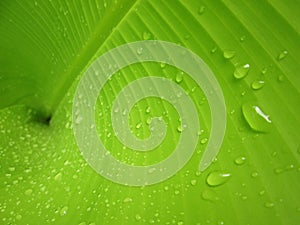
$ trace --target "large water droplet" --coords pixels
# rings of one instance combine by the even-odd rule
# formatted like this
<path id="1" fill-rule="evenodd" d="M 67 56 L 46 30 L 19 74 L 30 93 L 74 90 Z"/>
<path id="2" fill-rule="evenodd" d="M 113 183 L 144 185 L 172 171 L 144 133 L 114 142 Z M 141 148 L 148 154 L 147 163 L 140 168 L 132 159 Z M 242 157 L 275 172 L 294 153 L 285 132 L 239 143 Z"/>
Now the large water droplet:
<path id="1" fill-rule="evenodd" d="M 236 53 L 234 50 L 225 50 L 223 53 L 223 57 L 226 59 L 230 59 L 234 57 Z"/>
<path id="2" fill-rule="evenodd" d="M 267 132 L 270 130 L 272 122 L 269 117 L 269 115 L 265 114 L 261 108 L 255 104 L 253 104 L 249 102 L 250 103 L 247 103 L 243 104 L 242 109 L 243 114 L 245 119 L 251 128 L 256 131 L 263 132 Z"/>
<path id="3" fill-rule="evenodd" d="M 234 74 L 233 74 L 236 79 L 241 79 L 245 77 L 248 73 L 250 68 L 250 65 L 249 64 L 245 64 L 237 67 L 236 68 L 234 72 Z"/>
<path id="4" fill-rule="evenodd" d="M 209 175 L 207 177 L 206 181 L 209 186 L 218 186 L 223 184 L 227 182 L 231 176 L 231 174 L 229 173 L 225 173 L 221 171 L 216 171 L 209 173 Z"/>

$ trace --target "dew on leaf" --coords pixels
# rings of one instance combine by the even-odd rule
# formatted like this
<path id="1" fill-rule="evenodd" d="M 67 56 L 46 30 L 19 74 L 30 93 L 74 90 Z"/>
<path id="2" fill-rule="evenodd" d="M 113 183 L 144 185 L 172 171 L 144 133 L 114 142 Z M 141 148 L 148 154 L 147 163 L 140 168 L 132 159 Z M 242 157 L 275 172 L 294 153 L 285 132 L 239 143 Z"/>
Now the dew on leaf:
<path id="1" fill-rule="evenodd" d="M 138 214 L 136 214 L 135 217 L 136 220 L 138 221 L 142 219 L 142 217 Z"/>
<path id="2" fill-rule="evenodd" d="M 141 55 L 143 52 L 143 47 L 142 49 L 141 47 L 136 50 L 136 51 L 138 55 Z"/>
<path id="3" fill-rule="evenodd" d="M 200 6 L 198 9 L 198 14 L 201 15 L 205 12 L 205 6 Z"/>
<path id="4" fill-rule="evenodd" d="M 281 51 L 277 57 L 278 62 L 279 61 L 282 60 L 288 55 L 288 51 L 287 50 L 283 50 L 282 53 Z"/>
<path id="5" fill-rule="evenodd" d="M 148 40 L 151 39 L 151 33 L 150 33 L 146 31 L 144 31 L 143 34 L 143 38 L 144 40 Z"/>
<path id="6" fill-rule="evenodd" d="M 216 46 L 212 48 L 210 52 L 213 54 L 217 51 L 217 47 Z"/>
<path id="7" fill-rule="evenodd" d="M 191 185 L 194 186 L 197 184 L 197 180 L 194 179 L 190 181 Z"/>
<path id="8" fill-rule="evenodd" d="M 213 190 L 209 189 L 204 189 L 206 190 L 202 191 L 201 197 L 203 198 L 201 199 L 212 202 L 219 200 L 218 199 L 217 195 Z"/>
<path id="9" fill-rule="evenodd" d="M 32 189 L 28 189 L 25 191 L 25 195 L 30 196 L 32 194 L 33 190 Z"/>
<path id="10" fill-rule="evenodd" d="M 227 59 L 231 59 L 235 56 L 236 52 L 233 50 L 224 50 L 223 55 L 224 58 Z"/>
<path id="11" fill-rule="evenodd" d="M 264 206 L 267 208 L 273 208 L 274 207 L 274 203 L 272 202 L 265 202 Z"/>
<path id="12" fill-rule="evenodd" d="M 265 84 L 265 81 L 261 80 L 256 80 L 252 82 L 251 87 L 253 90 L 258 90 L 262 88 Z"/>
<path id="13" fill-rule="evenodd" d="M 250 68 L 250 65 L 248 64 L 243 64 L 245 65 L 241 65 L 237 67 L 235 68 L 237 69 L 235 69 L 233 74 L 236 79 L 241 79 L 245 77 L 248 73 Z"/>
<path id="14" fill-rule="evenodd" d="M 246 162 L 246 158 L 244 156 L 240 156 L 238 157 L 234 160 L 234 163 L 237 165 L 242 165 Z"/>
<path id="15" fill-rule="evenodd" d="M 208 185 L 213 187 L 215 186 L 219 186 L 227 182 L 231 176 L 231 174 L 230 173 L 226 173 L 221 171 L 214 171 L 210 173 L 209 174 L 206 179 L 206 181 Z"/>
<path id="16" fill-rule="evenodd" d="M 271 117 L 270 116 L 263 112 L 263 110 L 258 106 L 249 102 L 242 105 L 242 111 L 245 119 L 251 128 L 255 131 L 263 132 L 267 132 L 270 130 L 272 122 L 269 117 Z"/>
<path id="17" fill-rule="evenodd" d="M 176 74 L 175 80 L 178 84 L 179 83 L 183 80 L 183 72 L 180 72 Z"/>
<path id="18" fill-rule="evenodd" d="M 128 197 L 126 197 L 123 201 L 123 203 L 128 203 L 133 201 L 132 198 Z"/>
<path id="19" fill-rule="evenodd" d="M 63 216 L 67 214 L 68 207 L 67 206 L 63 206 L 65 207 L 62 207 L 59 213 L 62 217 Z"/>

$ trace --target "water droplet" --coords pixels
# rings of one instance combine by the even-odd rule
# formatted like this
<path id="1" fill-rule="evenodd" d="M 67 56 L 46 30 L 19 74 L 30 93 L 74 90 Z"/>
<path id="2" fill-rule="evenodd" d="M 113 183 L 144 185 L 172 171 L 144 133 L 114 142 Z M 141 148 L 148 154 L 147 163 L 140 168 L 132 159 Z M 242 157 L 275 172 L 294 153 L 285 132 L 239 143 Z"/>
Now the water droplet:
<path id="1" fill-rule="evenodd" d="M 24 194 L 28 196 L 32 194 L 33 190 L 32 189 L 28 189 L 24 192 L 26 193 Z"/>
<path id="2" fill-rule="evenodd" d="M 265 75 L 267 73 L 268 69 L 266 66 L 265 69 L 264 67 L 261 71 L 261 74 Z"/>
<path id="3" fill-rule="evenodd" d="M 190 182 L 192 186 L 195 186 L 197 184 L 197 180 L 193 179 L 194 180 L 190 180 L 192 181 Z"/>
<path id="4" fill-rule="evenodd" d="M 291 165 L 288 165 L 282 168 L 277 168 L 273 171 L 277 174 L 278 174 L 289 171 L 294 169 L 294 165 L 293 164 L 289 164 Z"/>
<path id="5" fill-rule="evenodd" d="M 176 74 L 176 76 L 175 80 L 178 84 L 179 83 L 183 80 L 183 72 L 180 72 Z"/>
<path id="6" fill-rule="evenodd" d="M 213 54 L 217 51 L 217 47 L 216 46 L 212 48 L 210 52 Z"/>
<path id="7" fill-rule="evenodd" d="M 162 69 L 166 67 L 166 63 L 162 62 L 161 61 L 160 66 Z"/>
<path id="8" fill-rule="evenodd" d="M 235 164 L 238 165 L 242 165 L 246 162 L 246 158 L 243 156 L 239 156 L 241 157 L 237 157 L 234 161 Z"/>
<path id="9" fill-rule="evenodd" d="M 22 218 L 22 216 L 18 214 L 17 216 L 16 214 L 16 218 L 17 220 L 21 220 Z"/>
<path id="10" fill-rule="evenodd" d="M 245 64 L 237 67 L 236 68 L 234 72 L 234 74 L 233 74 L 236 79 L 241 79 L 245 77 L 248 73 L 250 68 L 250 65 L 249 64 Z"/>
<path id="11" fill-rule="evenodd" d="M 201 15 L 205 12 L 205 6 L 202 6 L 198 8 L 198 14 Z"/>
<path id="12" fill-rule="evenodd" d="M 204 138 L 200 140 L 200 143 L 203 144 L 207 143 L 208 139 L 209 138 Z"/>
<path id="13" fill-rule="evenodd" d="M 62 217 L 63 216 L 67 214 L 68 207 L 66 206 L 65 206 L 62 208 L 61 209 L 59 213 Z"/>
<path id="14" fill-rule="evenodd" d="M 133 201 L 132 198 L 128 197 L 126 197 L 123 201 L 124 203 L 128 203 Z"/>
<path id="15" fill-rule="evenodd" d="M 138 214 L 136 214 L 135 217 L 136 220 L 138 221 L 142 219 L 142 217 Z"/>
<path id="16" fill-rule="evenodd" d="M 7 169 L 11 172 L 15 171 L 15 167 L 10 167 Z"/>
<path id="17" fill-rule="evenodd" d="M 180 194 L 180 191 L 179 190 L 175 190 L 174 194 L 176 195 Z"/>
<path id="18" fill-rule="evenodd" d="M 207 177 L 206 181 L 209 186 L 213 186 L 212 187 L 221 185 L 227 182 L 231 176 L 231 174 L 229 173 L 225 173 L 221 171 L 214 171 L 210 173 L 209 174 Z"/>
<path id="19" fill-rule="evenodd" d="M 146 31 L 144 32 L 143 33 L 143 38 L 144 40 L 148 40 L 151 39 L 151 33 L 150 33 Z"/>
<path id="20" fill-rule="evenodd" d="M 265 84 L 265 81 L 261 80 L 256 80 L 252 82 L 251 87 L 253 90 L 258 90 L 262 88 Z"/>
<path id="21" fill-rule="evenodd" d="M 223 57 L 226 59 L 231 59 L 235 56 L 236 52 L 233 50 L 225 50 L 223 53 Z"/>
<path id="22" fill-rule="evenodd" d="M 278 62 L 279 61 L 283 59 L 288 55 L 288 51 L 287 50 L 283 50 L 277 57 Z"/>
<path id="23" fill-rule="evenodd" d="M 267 132 L 270 130 L 272 122 L 269 117 L 269 115 L 265 114 L 260 107 L 255 104 L 249 103 L 244 103 L 242 107 L 242 111 L 245 119 L 251 128 L 256 131 L 263 132 Z"/>
<path id="24" fill-rule="evenodd" d="M 138 48 L 136 52 L 137 52 L 138 55 L 141 55 L 143 52 L 143 48 L 139 47 L 141 48 Z"/>
<path id="25" fill-rule="evenodd" d="M 54 180 L 59 181 L 61 181 L 62 177 L 62 175 L 63 174 L 59 173 L 55 175 Z"/>
<path id="26" fill-rule="evenodd" d="M 213 202 L 218 200 L 219 199 L 214 191 L 210 189 L 205 189 L 202 193 L 201 195 L 202 199 L 208 201 Z"/>
<path id="27" fill-rule="evenodd" d="M 274 203 L 272 202 L 265 202 L 264 206 L 267 208 L 271 208 L 274 207 Z"/>
<path id="28" fill-rule="evenodd" d="M 82 116 L 77 116 L 75 120 L 76 125 L 77 124 L 80 124 L 83 119 Z"/>
<path id="29" fill-rule="evenodd" d="M 151 108 L 148 106 L 145 111 L 148 115 L 151 111 Z"/>
<path id="30" fill-rule="evenodd" d="M 244 42 L 246 38 L 246 36 L 244 35 L 240 37 L 240 42 Z"/>
<path id="31" fill-rule="evenodd" d="M 283 75 L 279 75 L 277 79 L 278 79 L 278 82 L 283 82 L 284 80 L 284 76 Z"/>
<path id="32" fill-rule="evenodd" d="M 136 124 L 136 129 L 138 129 L 142 127 L 142 122 L 140 122 Z"/>
<path id="33" fill-rule="evenodd" d="M 182 131 L 182 126 L 180 125 L 177 127 L 177 130 L 180 134 Z"/>
<path id="34" fill-rule="evenodd" d="M 251 175 L 251 177 L 254 178 L 258 177 L 259 173 L 258 175 L 258 172 L 254 171 L 256 172 L 252 172 Z"/>

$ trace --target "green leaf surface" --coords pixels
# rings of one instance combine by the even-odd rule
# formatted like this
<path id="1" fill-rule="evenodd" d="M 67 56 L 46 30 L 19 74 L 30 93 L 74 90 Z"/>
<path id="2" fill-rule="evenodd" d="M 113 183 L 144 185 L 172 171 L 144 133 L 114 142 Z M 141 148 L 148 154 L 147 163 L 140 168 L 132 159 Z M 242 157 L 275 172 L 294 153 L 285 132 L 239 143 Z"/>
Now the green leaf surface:
<path id="1" fill-rule="evenodd" d="M 300 138 L 300 76 L 300 21 L 299 16 L 300 4 L 299 0 L 237 1 L 182 0 L 178 1 L 123 0 L 115 1 L 33 1 L 9 0 L 0 2 L 0 174 L 1 186 L 0 207 L 0 224 L 152 224 L 269 224 L 298 225 L 300 220 Z M 142 139 L 150 135 L 147 120 L 152 117 L 161 115 L 169 128 L 164 142 L 152 152 L 136 152 L 124 147 L 114 134 L 110 116 L 113 101 L 117 95 L 129 82 L 148 75 L 164 77 L 180 85 L 189 95 L 198 110 L 201 127 L 198 144 L 192 158 L 176 175 L 161 183 L 140 188 L 120 185 L 107 180 L 95 172 L 86 162 L 77 147 L 72 128 L 72 109 L 74 94 L 79 81 L 87 67 L 99 56 L 113 48 L 126 43 L 148 39 L 168 41 L 184 46 L 198 55 L 210 67 L 223 90 L 227 111 L 227 125 L 225 137 L 219 154 L 210 167 L 202 173 L 198 173 L 198 166 L 209 137 L 211 125 L 210 108 L 204 93 L 188 75 L 171 66 L 158 63 L 140 63 L 126 67 L 113 76 L 99 95 L 95 114 L 99 137 L 114 156 L 124 162 L 135 165 L 146 165 L 155 163 L 167 157 L 176 145 L 180 136 L 178 112 L 168 103 L 152 97 L 142 100 L 131 110 L 129 122 L 134 133 Z M 248 64 L 250 71 L 235 71 Z M 236 73 L 244 74 L 236 79 Z"/>

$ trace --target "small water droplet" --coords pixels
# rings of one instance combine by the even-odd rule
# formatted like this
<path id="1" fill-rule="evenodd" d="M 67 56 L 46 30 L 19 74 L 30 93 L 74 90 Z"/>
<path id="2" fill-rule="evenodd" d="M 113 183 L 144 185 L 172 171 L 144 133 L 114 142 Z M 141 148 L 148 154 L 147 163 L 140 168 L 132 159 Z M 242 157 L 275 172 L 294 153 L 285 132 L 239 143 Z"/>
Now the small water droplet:
<path id="1" fill-rule="evenodd" d="M 258 177 L 259 173 L 258 175 L 258 172 L 254 171 L 256 172 L 252 172 L 251 175 L 251 177 L 254 178 Z"/>
<path id="2" fill-rule="evenodd" d="M 128 197 L 126 197 L 123 201 L 123 203 L 126 203 L 133 202 L 132 198 Z"/>
<path id="3" fill-rule="evenodd" d="M 32 189 L 28 189 L 24 192 L 26 193 L 24 194 L 28 196 L 32 194 L 33 190 Z"/>
<path id="4" fill-rule="evenodd" d="M 279 83 L 280 82 L 283 82 L 284 80 L 284 76 L 283 75 L 279 75 L 277 79 Z"/>
<path id="5" fill-rule="evenodd" d="M 293 164 L 289 164 L 291 165 L 288 165 L 284 167 L 280 168 L 277 168 L 273 171 L 277 174 L 278 174 L 289 171 L 294 169 L 294 165 Z"/>
<path id="6" fill-rule="evenodd" d="M 253 90 L 258 90 L 262 88 L 265 84 L 265 81 L 261 80 L 256 80 L 252 82 L 251 87 Z"/>
<path id="7" fill-rule="evenodd" d="M 23 219 L 22 218 L 22 217 L 19 213 L 17 216 L 16 214 L 16 219 L 19 220 Z"/>
<path id="8" fill-rule="evenodd" d="M 205 189 L 202 193 L 201 195 L 202 199 L 208 201 L 213 202 L 218 200 L 219 198 L 218 199 L 217 195 L 213 190 L 209 189 Z"/>
<path id="9" fill-rule="evenodd" d="M 182 131 L 183 130 L 181 125 L 180 124 L 177 128 L 177 130 L 180 134 Z"/>
<path id="10" fill-rule="evenodd" d="M 138 129 L 142 127 L 142 122 L 140 122 L 136 124 L 136 129 Z"/>
<path id="11" fill-rule="evenodd" d="M 174 193 L 176 195 L 180 194 L 180 191 L 179 190 L 175 190 Z"/>
<path id="12" fill-rule="evenodd" d="M 231 176 L 231 174 L 229 173 L 225 173 L 221 171 L 214 171 L 210 173 L 209 174 L 207 177 L 206 181 L 209 186 L 213 186 L 212 187 L 221 185 L 227 182 Z"/>
<path id="13" fill-rule="evenodd" d="M 210 52 L 213 54 L 217 51 L 217 47 L 216 46 L 212 48 Z"/>
<path id="14" fill-rule="evenodd" d="M 245 64 L 237 67 L 236 68 L 234 72 L 234 74 L 233 74 L 236 79 L 241 79 L 245 77 L 248 73 L 250 68 L 250 65 L 249 64 Z"/>
<path id="15" fill-rule="evenodd" d="M 198 9 L 198 14 L 201 15 L 205 12 L 205 6 L 200 6 Z"/>
<path id="16" fill-rule="evenodd" d="M 176 74 L 175 81 L 178 83 L 182 82 L 183 78 L 183 72 L 180 72 Z"/>
<path id="17" fill-rule="evenodd" d="M 148 40 L 151 39 L 151 33 L 150 33 L 146 31 L 144 32 L 143 33 L 143 38 L 144 40 Z"/>
<path id="18" fill-rule="evenodd" d="M 261 74 L 265 75 L 267 73 L 268 69 L 266 66 L 265 69 L 264 67 L 261 71 Z"/>
<path id="19" fill-rule="evenodd" d="M 288 51 L 286 50 L 284 50 L 280 53 L 279 54 L 277 57 L 278 62 L 279 61 L 284 59 L 288 54 Z"/>
<path id="20" fill-rule="evenodd" d="M 242 111 L 245 119 L 251 128 L 256 131 L 263 132 L 267 132 L 270 130 L 272 122 L 269 117 L 271 117 L 269 115 L 265 114 L 261 108 L 255 104 L 249 103 L 245 103 L 242 107 Z"/>
<path id="21" fill-rule="evenodd" d="M 246 36 L 244 35 L 240 37 L 240 42 L 244 42 L 246 38 Z"/>
<path id="22" fill-rule="evenodd" d="M 145 111 L 148 115 L 151 111 L 151 108 L 148 106 Z"/>
<path id="23" fill-rule="evenodd" d="M 142 217 L 138 214 L 136 214 L 135 217 L 136 220 L 138 221 L 142 219 Z"/>
<path id="24" fill-rule="evenodd" d="M 236 52 L 233 50 L 224 50 L 223 55 L 224 58 L 227 59 L 231 59 L 235 56 Z"/>
<path id="25" fill-rule="evenodd" d="M 207 143 L 208 139 L 209 138 L 204 138 L 200 140 L 200 143 L 203 144 Z"/>
<path id="26" fill-rule="evenodd" d="M 234 163 L 237 165 L 242 165 L 246 162 L 246 158 L 244 156 L 240 156 L 238 157 L 234 160 Z"/>
<path id="27" fill-rule="evenodd" d="M 190 182 L 192 186 L 195 186 L 197 184 L 197 180 L 196 179 L 192 179 L 194 180 L 190 180 L 192 181 Z"/>
<path id="28" fill-rule="evenodd" d="M 272 202 L 265 202 L 264 206 L 267 208 L 271 208 L 274 207 L 274 203 Z"/>
<path id="29" fill-rule="evenodd" d="M 65 206 L 62 208 L 61 209 L 59 213 L 62 217 L 63 216 L 67 214 L 68 207 L 66 206 Z"/>
<path id="30" fill-rule="evenodd" d="M 63 174 L 59 173 L 55 175 L 54 180 L 59 181 L 61 181 L 62 177 L 62 175 Z"/>
<path id="31" fill-rule="evenodd" d="M 137 52 L 138 55 L 141 55 L 143 52 L 143 48 L 141 47 L 139 48 L 138 48 L 136 52 Z"/>
<path id="32" fill-rule="evenodd" d="M 162 62 L 161 61 L 160 66 L 162 69 L 166 67 L 166 63 Z"/>

